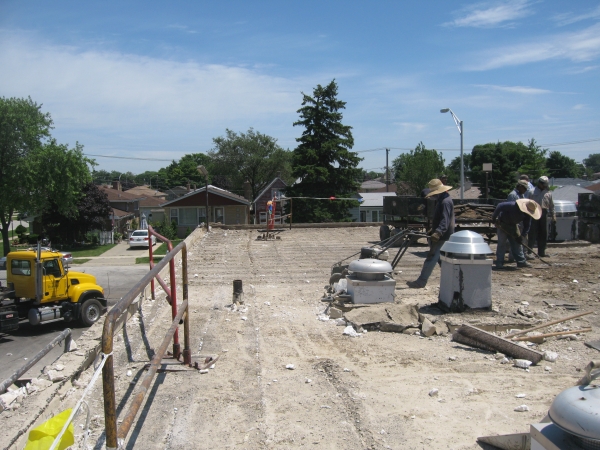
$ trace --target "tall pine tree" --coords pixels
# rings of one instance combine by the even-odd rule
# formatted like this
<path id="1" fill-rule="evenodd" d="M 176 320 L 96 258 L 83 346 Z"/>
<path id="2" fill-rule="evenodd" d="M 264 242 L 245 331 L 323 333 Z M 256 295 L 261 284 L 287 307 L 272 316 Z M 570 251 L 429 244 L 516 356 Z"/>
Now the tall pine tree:
<path id="1" fill-rule="evenodd" d="M 293 221 L 299 223 L 350 221 L 349 208 L 357 206 L 358 202 L 351 200 L 315 200 L 315 198 L 348 197 L 357 191 L 362 172 L 357 166 L 362 159 L 355 152 L 351 152 L 354 143 L 350 126 L 343 125 L 341 109 L 345 109 L 346 103 L 337 99 L 338 85 L 333 79 L 326 87 L 319 85 L 313 90 L 313 97 L 303 93 L 302 107 L 297 111 L 301 118 L 292 125 L 305 127 L 301 137 L 296 139 L 299 145 L 293 152 L 292 165 L 292 175 L 298 182 L 287 189 L 287 197 L 309 197 L 305 199 L 293 199 Z"/>

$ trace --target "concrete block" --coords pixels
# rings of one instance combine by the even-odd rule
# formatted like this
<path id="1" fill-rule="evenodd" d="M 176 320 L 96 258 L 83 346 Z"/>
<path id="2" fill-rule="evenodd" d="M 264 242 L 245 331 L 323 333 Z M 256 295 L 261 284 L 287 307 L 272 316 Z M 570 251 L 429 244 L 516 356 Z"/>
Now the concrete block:
<path id="1" fill-rule="evenodd" d="M 343 314 L 341 310 L 337 308 L 333 307 L 332 306 L 329 310 L 329 315 L 330 319 L 335 319 L 342 318 L 343 316 Z"/>
<path id="2" fill-rule="evenodd" d="M 424 318 L 421 328 L 422 333 L 425 337 L 429 337 L 435 334 L 436 332 L 436 327 L 426 318 Z"/>

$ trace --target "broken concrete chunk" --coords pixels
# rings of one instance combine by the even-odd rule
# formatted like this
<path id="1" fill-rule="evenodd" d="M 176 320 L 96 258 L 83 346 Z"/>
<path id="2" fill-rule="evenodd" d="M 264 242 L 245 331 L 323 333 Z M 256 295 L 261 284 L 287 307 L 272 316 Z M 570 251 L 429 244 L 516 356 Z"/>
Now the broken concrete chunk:
<path id="1" fill-rule="evenodd" d="M 435 326 L 426 318 L 424 318 L 422 323 L 421 330 L 422 334 L 426 337 L 429 337 L 435 334 L 436 330 Z"/>
<path id="2" fill-rule="evenodd" d="M 3 393 L 5 394 L 0 395 L 0 411 L 3 411 L 10 408 L 13 403 L 17 401 L 22 395 L 18 390 L 16 391 L 10 391 Z"/>
<path id="3" fill-rule="evenodd" d="M 78 346 L 76 341 L 74 340 L 76 339 L 71 339 L 71 340 L 68 346 L 67 347 L 67 352 L 72 352 L 78 350 Z"/>
<path id="4" fill-rule="evenodd" d="M 532 365 L 532 362 L 528 360 L 520 359 L 515 359 L 513 362 L 514 366 L 517 367 L 525 369 L 530 368 L 528 367 Z"/>
<path id="5" fill-rule="evenodd" d="M 343 314 L 341 310 L 337 308 L 333 307 L 332 306 L 329 310 L 329 318 L 331 319 L 335 319 L 342 318 L 343 316 Z"/>
<path id="6" fill-rule="evenodd" d="M 344 329 L 343 334 L 352 337 L 356 337 L 361 336 L 362 333 L 357 333 L 351 325 L 349 325 Z"/>
<path id="7" fill-rule="evenodd" d="M 534 317 L 535 317 L 539 319 L 548 320 L 549 318 L 549 314 L 543 311 L 539 310 L 534 312 Z"/>
<path id="8" fill-rule="evenodd" d="M 67 377 L 63 374 L 62 374 L 55 370 L 51 369 L 47 371 L 47 374 L 48 380 L 54 383 L 57 382 L 64 380 Z"/>
<path id="9" fill-rule="evenodd" d="M 530 410 L 528 406 L 523 404 L 524 405 L 517 406 L 514 410 L 514 411 L 519 412 L 525 412 Z"/>
<path id="10" fill-rule="evenodd" d="M 545 351 L 544 354 L 544 360 L 551 362 L 555 362 L 556 361 L 558 357 L 558 353 L 550 351 Z"/>

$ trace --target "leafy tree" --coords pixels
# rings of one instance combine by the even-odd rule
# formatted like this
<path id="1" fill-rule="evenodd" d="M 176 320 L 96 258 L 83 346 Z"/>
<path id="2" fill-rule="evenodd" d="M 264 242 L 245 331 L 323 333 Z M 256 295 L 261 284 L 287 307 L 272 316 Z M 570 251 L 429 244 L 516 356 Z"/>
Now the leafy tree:
<path id="1" fill-rule="evenodd" d="M 189 183 L 201 186 L 205 183 L 204 177 L 197 171 L 197 166 L 204 165 L 209 172 L 209 182 L 211 177 L 212 167 L 212 160 L 208 155 L 200 153 L 186 154 L 178 161 L 174 161 L 166 168 L 158 170 L 158 186 L 162 189 L 172 188 L 178 186 L 185 186 Z"/>
<path id="2" fill-rule="evenodd" d="M 446 168 L 444 172 L 448 179 L 447 183 L 454 187 L 459 187 L 460 183 L 460 156 L 456 156 L 450 163 Z M 466 180 L 471 178 L 471 154 L 463 154 L 464 172 L 464 176 Z"/>
<path id="3" fill-rule="evenodd" d="M 304 127 L 303 135 L 295 140 L 300 143 L 293 152 L 292 167 L 292 176 L 300 181 L 287 189 L 286 195 L 293 197 L 308 197 L 308 199 L 297 199 L 293 201 L 293 221 L 309 223 L 343 221 L 349 220 L 349 208 L 357 205 L 357 201 L 339 200 L 334 201 L 324 200 L 314 200 L 314 198 L 345 197 L 357 192 L 358 182 L 361 178 L 362 172 L 357 166 L 361 159 L 355 152 L 351 152 L 354 143 L 350 127 L 342 124 L 342 111 L 347 103 L 337 99 L 338 87 L 334 79 L 326 86 L 317 85 L 311 97 L 303 93 L 302 107 L 297 111 L 301 118 L 293 124 Z"/>
<path id="4" fill-rule="evenodd" d="M 396 180 L 407 183 L 412 191 L 417 195 L 427 186 L 429 181 L 443 173 L 445 168 L 443 156 L 435 150 L 428 150 L 421 141 L 415 149 L 401 155 L 395 159 L 392 164 L 395 172 Z"/>
<path id="5" fill-rule="evenodd" d="M 42 183 L 46 181 L 39 178 L 36 174 L 32 156 L 40 151 L 44 139 L 49 137 L 52 124 L 50 114 L 41 112 L 41 105 L 37 105 L 31 98 L 24 99 L 0 97 L 0 222 L 5 256 L 10 250 L 9 227 L 14 211 L 25 211 L 32 210 L 33 203 L 32 192 Z"/>
<path id="6" fill-rule="evenodd" d="M 522 154 L 522 161 L 518 171 L 521 173 L 526 174 L 533 180 L 538 178 L 543 175 L 547 175 L 545 169 L 547 149 L 542 149 L 533 138 L 528 142 L 528 146 L 524 150 Z"/>
<path id="7" fill-rule="evenodd" d="M 482 169 L 483 163 L 492 163 L 492 167 L 493 171 L 489 174 L 489 180 L 488 184 L 491 198 L 504 199 L 514 187 L 520 173 L 520 169 L 524 163 L 524 155 L 527 150 L 526 146 L 520 142 L 516 143 L 507 141 L 503 143 L 490 143 L 482 145 L 477 145 L 472 149 L 470 161 L 471 177 L 473 182 L 478 184 L 482 187 L 481 192 L 481 198 L 485 197 L 485 185 L 486 175 Z"/>
<path id="8" fill-rule="evenodd" d="M 280 176 L 283 180 L 289 182 L 291 169 L 291 152 L 285 150 L 278 145 L 276 139 L 256 131 L 250 128 L 247 133 L 236 133 L 227 128 L 225 136 L 213 138 L 215 148 L 209 152 L 209 156 L 213 159 L 214 169 L 218 177 L 216 181 L 221 186 L 226 185 L 228 189 L 241 195 L 244 191 L 244 182 L 249 182 L 253 200 L 276 176 Z"/>
<path id="9" fill-rule="evenodd" d="M 600 153 L 596 153 L 594 154 L 590 154 L 587 159 L 586 157 L 583 161 L 588 176 L 591 176 L 592 174 L 600 172 Z"/>
<path id="10" fill-rule="evenodd" d="M 45 233 L 54 242 L 72 243 L 75 240 L 79 241 L 83 239 L 88 232 L 96 230 L 105 230 L 110 228 L 107 221 L 111 213 L 111 207 L 106 193 L 93 183 L 89 182 L 82 186 L 80 196 L 76 203 L 77 215 L 62 213 L 56 203 L 53 200 L 49 209 L 42 216 L 42 221 Z"/>
<path id="11" fill-rule="evenodd" d="M 548 176 L 559 178 L 579 178 L 582 174 L 580 165 L 573 159 L 560 153 L 559 151 L 551 151 L 546 161 L 546 165 Z"/>

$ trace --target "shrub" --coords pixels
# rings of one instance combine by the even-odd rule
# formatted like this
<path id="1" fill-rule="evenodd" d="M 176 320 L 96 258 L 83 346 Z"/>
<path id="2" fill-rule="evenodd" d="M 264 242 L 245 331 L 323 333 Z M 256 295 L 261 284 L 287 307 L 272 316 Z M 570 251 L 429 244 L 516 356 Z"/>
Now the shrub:
<path id="1" fill-rule="evenodd" d="M 28 244 L 37 244 L 38 238 L 39 240 L 39 235 L 35 234 L 29 234 L 26 239 Z"/>
<path id="2" fill-rule="evenodd" d="M 24 237 L 27 232 L 28 232 L 27 228 L 20 224 L 15 228 L 15 232 L 19 238 L 19 240 L 24 240 Z"/>

